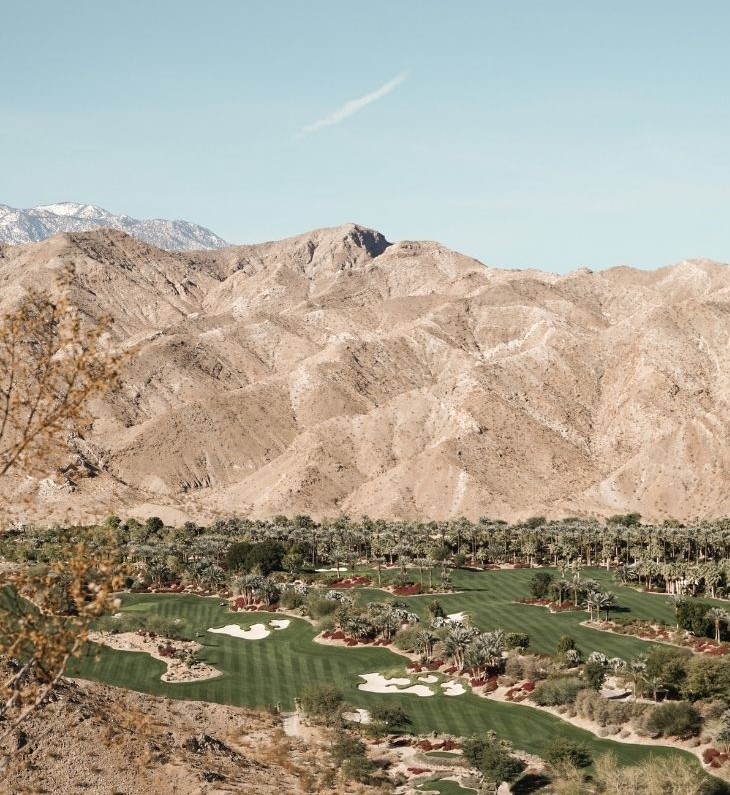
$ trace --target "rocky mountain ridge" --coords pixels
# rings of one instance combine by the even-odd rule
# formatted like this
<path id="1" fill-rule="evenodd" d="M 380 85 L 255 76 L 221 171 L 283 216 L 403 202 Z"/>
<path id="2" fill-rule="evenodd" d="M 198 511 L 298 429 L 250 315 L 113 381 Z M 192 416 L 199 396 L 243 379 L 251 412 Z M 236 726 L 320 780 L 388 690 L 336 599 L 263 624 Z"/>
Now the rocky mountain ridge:
<path id="1" fill-rule="evenodd" d="M 105 313 L 113 318 L 115 344 L 137 350 L 120 390 L 94 405 L 96 420 L 83 444 L 103 461 L 96 476 L 34 484 L 24 479 L 13 486 L 47 511 L 63 508 L 81 516 L 126 511 L 178 520 L 186 516 L 308 514 L 436 519 L 461 515 L 511 519 L 529 515 L 612 514 L 637 510 L 649 519 L 712 517 L 730 514 L 728 433 L 730 420 L 730 270 L 723 264 L 695 259 L 651 272 L 622 267 L 595 273 L 585 269 L 565 275 L 491 268 L 433 242 L 388 242 L 382 234 L 354 225 L 315 231 L 283 241 L 211 251 L 166 252 L 112 230 L 62 235 L 35 245 L 0 247 L 0 304 L 29 284 L 50 284 L 67 261 L 76 263 L 71 299 L 91 318 Z"/>

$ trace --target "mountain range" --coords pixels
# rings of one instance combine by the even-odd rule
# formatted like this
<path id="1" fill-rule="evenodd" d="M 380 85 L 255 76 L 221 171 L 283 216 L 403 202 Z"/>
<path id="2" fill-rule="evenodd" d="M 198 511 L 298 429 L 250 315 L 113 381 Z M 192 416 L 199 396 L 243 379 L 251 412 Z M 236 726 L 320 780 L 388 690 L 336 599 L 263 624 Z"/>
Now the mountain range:
<path id="1" fill-rule="evenodd" d="M 303 514 L 437 519 L 462 515 L 510 519 L 528 516 L 605 515 L 635 511 L 653 519 L 730 516 L 730 268 L 712 261 L 690 260 L 651 272 L 625 267 L 565 274 L 492 268 L 434 242 L 390 242 L 378 231 L 351 225 L 318 230 L 282 241 L 208 251 L 168 252 L 110 229 L 61 235 L 34 245 L 0 246 L 0 305 L 28 285 L 51 285 L 67 261 L 76 267 L 70 297 L 86 317 L 111 316 L 115 346 L 136 349 L 121 388 L 93 405 L 94 425 L 72 454 L 93 463 L 95 478 L 83 466 L 40 482 L 18 477 L 6 492 L 6 500 L 26 494 L 48 514 L 63 508 L 85 517 L 113 511 L 177 521 L 185 516 Z"/>
<path id="2" fill-rule="evenodd" d="M 0 204 L 0 243 L 15 244 L 38 242 L 63 232 L 80 232 L 106 227 L 126 232 L 142 241 L 163 249 L 176 250 L 211 249 L 221 248 L 227 245 L 225 241 L 204 227 L 184 221 L 159 219 L 139 220 L 126 215 L 116 215 L 97 206 L 70 202 L 62 202 L 25 209 L 19 209 Z"/>

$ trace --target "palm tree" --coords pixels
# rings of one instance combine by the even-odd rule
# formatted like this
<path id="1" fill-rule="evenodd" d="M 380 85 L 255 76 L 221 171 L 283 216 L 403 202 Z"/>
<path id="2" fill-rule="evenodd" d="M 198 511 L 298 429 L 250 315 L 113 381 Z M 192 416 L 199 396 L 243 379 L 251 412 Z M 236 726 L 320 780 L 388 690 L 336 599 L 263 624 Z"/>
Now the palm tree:
<path id="1" fill-rule="evenodd" d="M 224 570 L 219 566 L 212 564 L 205 567 L 200 574 L 200 585 L 208 591 L 216 591 L 225 583 L 226 579 Z"/>
<path id="2" fill-rule="evenodd" d="M 651 690 L 653 695 L 653 699 L 656 703 L 658 691 L 662 689 L 663 685 L 663 681 L 658 677 L 654 676 L 655 677 L 644 677 L 644 680 Z"/>
<path id="3" fill-rule="evenodd" d="M 628 662 L 628 669 L 631 677 L 633 688 L 633 695 L 635 701 L 637 698 L 637 689 L 639 680 L 642 678 L 647 666 L 645 655 L 639 655 Z"/>
<path id="4" fill-rule="evenodd" d="M 676 628 L 679 629 L 679 612 L 681 607 L 688 602 L 688 598 L 683 595 L 679 594 L 672 594 L 668 599 L 668 601 L 674 610 L 676 623 Z"/>
<path id="5" fill-rule="evenodd" d="M 708 610 L 705 617 L 709 620 L 713 622 L 715 633 L 715 641 L 718 645 L 721 641 L 721 623 L 730 623 L 730 614 L 726 610 L 719 608 L 713 607 Z"/>
<path id="6" fill-rule="evenodd" d="M 444 641 L 444 647 L 448 656 L 452 658 L 457 669 L 464 669 L 465 654 L 474 635 L 473 631 L 465 627 L 458 625 L 454 625 L 449 631 Z"/>
<path id="7" fill-rule="evenodd" d="M 597 613 L 597 617 L 600 617 L 600 612 L 602 609 L 605 613 L 606 621 L 609 621 L 609 612 L 611 608 L 615 606 L 615 595 L 611 592 L 600 593 L 600 592 L 594 592 L 594 604 Z"/>
<path id="8" fill-rule="evenodd" d="M 439 641 L 438 635 L 429 630 L 424 628 L 424 629 L 419 630 L 416 636 L 416 642 L 418 647 L 426 661 L 430 662 L 433 656 L 434 645 Z"/>

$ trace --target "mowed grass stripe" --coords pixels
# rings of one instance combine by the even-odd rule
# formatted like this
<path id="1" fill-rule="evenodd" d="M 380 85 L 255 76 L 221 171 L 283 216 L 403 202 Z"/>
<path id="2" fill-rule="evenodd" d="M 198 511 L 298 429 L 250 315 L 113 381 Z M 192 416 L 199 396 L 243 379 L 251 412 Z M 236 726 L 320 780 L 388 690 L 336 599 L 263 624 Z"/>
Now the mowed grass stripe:
<path id="1" fill-rule="evenodd" d="M 316 629 L 302 619 L 293 619 L 288 629 L 274 632 L 261 641 L 249 641 L 206 632 L 208 628 L 234 623 L 244 626 L 266 622 L 283 614 L 232 614 L 216 600 L 184 595 L 124 595 L 123 610 L 147 610 L 183 620 L 188 631 L 201 633 L 202 657 L 225 674 L 217 679 L 176 685 L 160 681 L 165 665 L 142 653 L 114 651 L 104 647 L 69 667 L 69 673 L 166 697 L 203 700 L 238 705 L 264 707 L 278 702 L 284 710 L 293 709 L 294 699 L 310 684 L 325 683 L 340 687 L 351 705 L 368 708 L 381 703 L 400 704 L 412 718 L 414 732 L 440 731 L 462 736 L 492 730 L 519 748 L 539 755 L 554 736 L 559 735 L 586 742 L 596 754 L 612 749 L 623 762 L 637 761 L 649 755 L 678 753 L 671 749 L 628 745 L 599 739 L 548 714 L 526 706 L 489 701 L 469 693 L 455 698 L 439 693 L 427 699 L 411 695 L 375 694 L 359 691 L 360 674 L 404 668 L 404 658 L 382 648 L 363 647 L 343 648 L 312 643 Z M 626 657 L 649 646 L 640 640 L 593 631 L 579 625 L 586 615 L 582 612 L 551 615 L 548 610 L 512 603 L 528 593 L 529 578 L 535 573 L 527 570 L 475 572 L 454 572 L 455 587 L 465 592 L 437 597 L 447 613 L 468 611 L 482 629 L 500 626 L 507 631 L 524 631 L 531 635 L 533 650 L 551 652 L 560 634 L 572 634 L 586 654 L 595 649 Z M 659 598 L 616 586 L 608 580 L 620 603 L 634 614 L 648 617 Z M 432 596 L 408 597 L 409 607 L 424 615 Z M 368 598 L 382 600 L 387 595 L 371 588 Z M 665 605 L 665 615 L 674 616 L 669 606 Z"/>

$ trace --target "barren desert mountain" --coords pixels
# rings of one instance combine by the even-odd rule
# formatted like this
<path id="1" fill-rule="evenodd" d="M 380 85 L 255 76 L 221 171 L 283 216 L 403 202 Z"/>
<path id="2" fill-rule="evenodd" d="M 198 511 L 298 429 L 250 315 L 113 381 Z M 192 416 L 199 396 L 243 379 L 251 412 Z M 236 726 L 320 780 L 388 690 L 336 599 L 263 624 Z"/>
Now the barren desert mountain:
<path id="1" fill-rule="evenodd" d="M 719 263 L 696 259 L 650 272 L 623 267 L 595 273 L 584 269 L 565 275 L 491 268 L 433 242 L 389 242 L 377 231 L 352 225 L 320 230 L 279 242 L 195 252 L 167 252 L 110 229 L 61 235 L 37 244 L 0 247 L 0 302 L 12 302 L 25 286 L 52 283 L 69 261 L 77 266 L 70 296 L 90 320 L 103 314 L 113 317 L 114 345 L 135 350 L 121 389 L 94 404 L 95 422 L 84 438 L 72 440 L 74 461 L 90 464 L 41 482 L 19 477 L 12 485 L 45 511 L 70 510 L 81 517 L 125 511 L 178 519 L 185 516 L 298 514 L 417 518 L 600 515 L 637 511 L 649 519 L 711 517 L 730 514 L 730 451 L 730 268 Z"/>
<path id="2" fill-rule="evenodd" d="M 184 221 L 159 219 L 140 220 L 126 215 L 117 215 L 97 206 L 72 202 L 61 202 L 27 209 L 20 209 L 0 204 L 0 243 L 17 244 L 42 241 L 58 233 L 88 231 L 103 227 L 114 228 L 128 233 L 148 243 L 164 249 L 181 250 L 221 248 L 227 245 L 223 239 L 204 227 Z"/>

